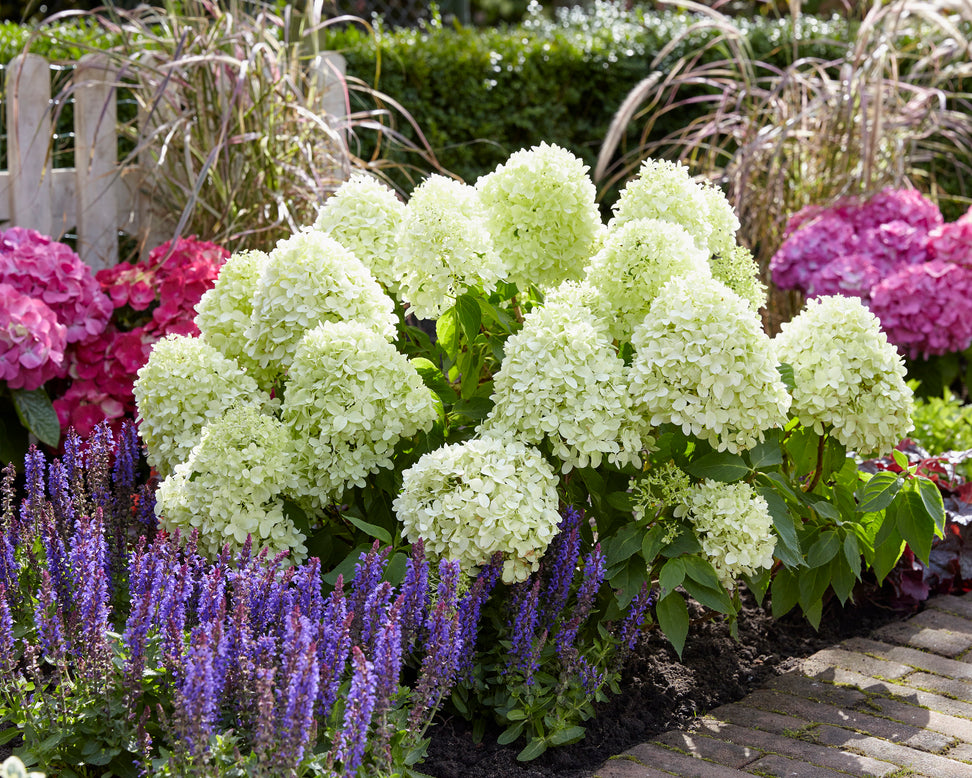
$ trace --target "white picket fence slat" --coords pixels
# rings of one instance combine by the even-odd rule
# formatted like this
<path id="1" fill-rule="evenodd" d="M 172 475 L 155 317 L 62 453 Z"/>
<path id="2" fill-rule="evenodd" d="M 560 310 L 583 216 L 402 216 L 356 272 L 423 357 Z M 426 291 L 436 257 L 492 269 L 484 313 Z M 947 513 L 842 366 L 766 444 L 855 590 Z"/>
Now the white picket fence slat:
<path id="1" fill-rule="evenodd" d="M 23 54 L 14 58 L 7 67 L 4 94 L 6 115 L 8 169 L 0 173 L 0 230 L 19 225 L 58 238 L 75 228 L 78 256 L 95 270 L 118 263 L 118 231 L 133 235 L 146 250 L 164 240 L 157 217 L 153 218 L 144 178 L 151 174 L 151 164 L 119 166 L 117 155 L 117 111 L 115 74 L 104 55 L 93 54 L 80 58 L 73 76 L 74 116 L 74 168 L 52 168 L 52 111 L 49 61 L 39 55 Z M 343 56 L 330 52 L 318 57 L 312 64 L 322 82 L 332 88 L 325 89 L 318 109 L 333 118 L 345 116 L 343 81 L 346 65 Z"/>

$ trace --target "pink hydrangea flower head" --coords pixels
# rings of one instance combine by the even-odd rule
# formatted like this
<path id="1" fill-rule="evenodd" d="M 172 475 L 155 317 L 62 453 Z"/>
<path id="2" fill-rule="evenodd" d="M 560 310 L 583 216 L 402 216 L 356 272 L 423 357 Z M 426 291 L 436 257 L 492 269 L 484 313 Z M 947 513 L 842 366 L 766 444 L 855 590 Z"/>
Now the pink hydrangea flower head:
<path id="1" fill-rule="evenodd" d="M 806 220 L 783 243 L 771 259 L 770 265 L 773 281 L 780 289 L 794 288 L 806 291 L 812 284 L 812 279 L 823 266 L 840 256 L 856 253 L 858 238 L 856 231 L 850 222 L 839 215 L 835 210 L 827 209 Z"/>
<path id="2" fill-rule="evenodd" d="M 882 275 L 887 275 L 896 270 L 902 265 L 921 263 L 929 259 L 928 233 L 924 229 L 914 226 L 903 220 L 899 219 L 863 228 L 860 233 L 859 253 L 868 257 L 875 266 L 881 269 Z"/>
<path id="3" fill-rule="evenodd" d="M 923 232 L 927 233 L 943 224 L 944 220 L 938 207 L 926 197 L 916 190 L 886 188 L 864 203 L 858 216 L 859 225 L 863 228 L 880 225 L 895 221 L 903 221 Z"/>
<path id="4" fill-rule="evenodd" d="M 928 237 L 929 250 L 932 258 L 938 260 L 972 268 L 972 214 L 972 209 L 956 221 L 945 224 L 931 231 Z"/>
<path id="5" fill-rule="evenodd" d="M 870 308 L 880 320 L 889 340 L 910 358 L 917 358 L 966 350 L 972 342 L 972 268 L 935 259 L 922 264 L 906 266 L 881 281 L 872 291 Z"/>
<path id="6" fill-rule="evenodd" d="M 811 279 L 806 290 L 806 296 L 811 297 L 831 295 L 856 296 L 867 300 L 870 296 L 871 288 L 881 280 L 882 273 L 866 253 L 843 254 L 823 265 Z"/>
<path id="7" fill-rule="evenodd" d="M 66 344 L 66 328 L 58 320 L 53 310 L 41 300 L 22 293 L 8 283 L 0 283 L 0 379 L 4 380 L 10 388 L 32 390 L 41 387 L 49 380 L 61 374 Z"/>

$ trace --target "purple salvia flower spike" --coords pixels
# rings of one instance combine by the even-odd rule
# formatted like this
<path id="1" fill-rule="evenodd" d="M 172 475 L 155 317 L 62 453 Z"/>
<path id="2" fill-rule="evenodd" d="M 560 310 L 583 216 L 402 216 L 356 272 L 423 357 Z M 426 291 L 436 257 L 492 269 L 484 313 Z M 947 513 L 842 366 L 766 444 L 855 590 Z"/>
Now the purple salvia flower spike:
<path id="1" fill-rule="evenodd" d="M 237 557 L 236 566 L 238 570 L 242 570 L 248 567 L 252 558 L 252 535 L 248 533 L 246 538 Z"/>
<path id="2" fill-rule="evenodd" d="M 347 611 L 347 604 L 343 592 L 343 581 L 339 575 L 335 589 L 329 596 L 321 626 L 318 647 L 320 678 L 317 705 L 317 712 L 323 719 L 328 716 L 336 700 L 351 647 L 351 626 L 353 619 L 353 614 Z"/>
<path id="3" fill-rule="evenodd" d="M 517 585 L 518 590 L 510 602 L 516 607 L 516 614 L 512 625 L 510 657 L 507 666 L 508 672 L 520 672 L 526 685 L 531 685 L 536 668 L 534 663 L 535 657 L 535 646 L 537 642 L 537 628 L 540 620 L 539 601 L 541 581 L 538 576 L 531 585 L 529 580 Z"/>
<path id="4" fill-rule="evenodd" d="M 278 687 L 279 730 L 281 735 L 280 754 L 285 756 L 288 769 L 295 769 L 303 759 L 305 750 L 316 741 L 316 725 L 313 713 L 320 678 L 315 639 L 316 629 L 307 617 L 295 612 L 290 614 L 284 643 L 283 676 Z"/>
<path id="5" fill-rule="evenodd" d="M 181 735 L 185 741 L 190 754 L 197 755 L 204 749 L 214 728 L 218 702 L 214 669 L 215 653 L 215 641 L 211 632 L 212 624 L 205 624 L 193 630 L 190 647 L 183 663 L 182 676 L 175 695 L 175 718 Z"/>
<path id="6" fill-rule="evenodd" d="M 57 525 L 51 505 L 47 504 L 44 511 L 43 524 L 40 534 L 41 543 L 44 549 L 46 566 L 51 575 L 52 582 L 60 602 L 66 603 L 71 601 L 73 588 L 70 576 L 72 562 L 69 560 L 62 536 Z"/>
<path id="7" fill-rule="evenodd" d="M 642 631 L 648 610 L 654 602 L 655 596 L 654 590 L 650 589 L 650 583 L 646 581 L 642 585 L 641 589 L 629 605 L 627 613 L 622 623 L 618 636 L 618 647 L 614 663 L 618 664 L 633 650 L 637 640 Z"/>
<path id="8" fill-rule="evenodd" d="M 375 703 L 375 690 L 376 678 L 372 663 L 367 660 L 359 647 L 355 645 L 352 649 L 352 660 L 353 672 L 342 727 L 337 736 L 336 743 L 337 758 L 341 761 L 344 775 L 353 776 L 364 759 L 369 730 Z"/>
<path id="9" fill-rule="evenodd" d="M 13 620 L 8 600 L 6 587 L 0 582 L 0 671 L 6 675 L 13 672 L 16 666 L 16 659 L 14 651 Z"/>
<path id="10" fill-rule="evenodd" d="M 113 516 L 113 504 L 110 486 L 110 465 L 111 457 L 114 447 L 114 441 L 110 425 L 105 421 L 97 425 L 88 440 L 88 444 L 85 454 L 85 470 L 91 497 L 94 506 L 101 507 L 106 515 Z"/>
<path id="11" fill-rule="evenodd" d="M 41 585 L 36 596 L 37 602 L 34 615 L 40 646 L 45 654 L 57 664 L 65 660 L 66 652 L 66 647 L 63 623 L 62 609 L 54 591 L 49 573 L 46 569 L 41 569 Z"/>
<path id="12" fill-rule="evenodd" d="M 0 527 L 0 585 L 3 585 L 15 603 L 19 589 L 19 565 L 16 559 L 16 550 L 14 542 L 10 538 L 6 527 Z"/>
<path id="13" fill-rule="evenodd" d="M 379 629 L 384 622 L 394 593 L 391 585 L 387 582 L 381 582 L 371 593 L 366 600 L 361 620 L 361 633 L 359 643 L 362 647 L 371 647 Z"/>
<path id="14" fill-rule="evenodd" d="M 352 580 L 349 596 L 349 607 L 355 618 L 352 634 L 353 639 L 357 642 L 360 635 L 368 598 L 381 582 L 386 561 L 390 548 L 381 549 L 377 539 L 369 551 L 360 555 L 359 561 L 355 566 L 355 574 Z"/>
<path id="15" fill-rule="evenodd" d="M 58 533 L 62 535 L 67 535 L 70 528 L 74 526 L 76 517 L 74 501 L 66 468 L 61 460 L 53 460 L 50 465 L 48 478 L 50 499 L 53 507 L 53 514 L 56 522 L 55 527 Z"/>
<path id="16" fill-rule="evenodd" d="M 459 672 L 467 681 L 471 676 L 482 606 L 486 603 L 500 575 L 502 568 L 502 554 L 497 552 L 489 564 L 482 568 L 472 586 L 463 598 L 459 607 L 461 619 L 462 651 L 459 660 Z"/>
<path id="17" fill-rule="evenodd" d="M 324 600 L 322 590 L 320 559 L 312 557 L 299 569 L 294 578 L 294 584 L 298 593 L 298 606 L 302 614 L 308 617 L 312 623 L 320 621 L 324 608 Z"/>
<path id="18" fill-rule="evenodd" d="M 569 505 L 564 511 L 558 534 L 551 543 L 544 557 L 545 584 L 541 599 L 544 604 L 542 624 L 549 629 L 554 625 L 566 606 L 572 584 L 578 564 L 580 552 L 580 527 L 582 512 Z"/>
<path id="19" fill-rule="evenodd" d="M 44 454 L 32 443 L 25 457 L 25 486 L 26 498 L 21 502 L 19 526 L 16 533 L 18 541 L 22 538 L 33 538 L 41 531 L 44 513 L 43 508 L 46 503 L 45 480 L 47 462 Z"/>
<path id="20" fill-rule="evenodd" d="M 117 496 L 128 497 L 134 492 L 136 478 L 136 469 L 140 456 L 140 447 L 139 440 L 135 426 L 132 422 L 126 420 L 123 424 L 116 445 L 115 459 L 112 471 L 112 480 Z"/>
<path id="21" fill-rule="evenodd" d="M 108 622 L 109 610 L 109 583 L 106 572 L 106 545 L 102 512 L 99 507 L 93 516 L 84 516 L 76 521 L 76 530 L 71 542 L 71 569 L 74 576 L 74 605 L 78 621 L 80 641 L 77 647 L 83 660 L 82 664 L 93 673 L 100 673 L 107 669 L 110 651 L 105 634 L 111 628 Z"/>
<path id="22" fill-rule="evenodd" d="M 203 578 L 197 610 L 198 623 L 203 623 L 216 619 L 221 609 L 225 611 L 226 606 L 225 587 L 225 567 L 221 564 L 215 564 Z"/>
<path id="23" fill-rule="evenodd" d="M 68 481 L 72 489 L 76 494 L 80 483 L 80 479 L 83 468 L 82 467 L 81 440 L 72 426 L 66 433 L 63 446 L 64 452 L 62 459 Z"/>
<path id="24" fill-rule="evenodd" d="M 402 641 L 404 646 L 411 647 L 414 643 L 422 626 L 426 620 L 429 596 L 428 575 L 428 563 L 425 557 L 423 540 L 419 539 L 412 547 L 412 552 L 406 566 L 406 573 L 401 589 L 404 599 L 402 610 Z"/>
<path id="25" fill-rule="evenodd" d="M 376 683 L 376 713 L 382 713 L 390 709 L 393 698 L 398 688 L 402 665 L 401 624 L 400 614 L 404 601 L 403 595 L 399 595 L 388 611 L 387 616 L 376 637 L 373 663 L 377 678 Z"/>
<path id="26" fill-rule="evenodd" d="M 154 530 L 157 526 L 157 518 L 155 514 L 156 496 L 155 498 L 156 486 L 154 476 L 149 482 L 140 486 L 137 491 L 135 514 L 135 522 L 137 526 L 147 529 Z"/>
<path id="27" fill-rule="evenodd" d="M 255 726 L 253 750 L 257 757 L 258 764 L 269 772 L 272 760 L 272 756 L 276 751 L 277 746 L 276 737 L 276 720 L 274 699 L 273 695 L 275 668 L 269 667 L 256 667 L 255 672 L 256 705 L 257 713 Z"/>

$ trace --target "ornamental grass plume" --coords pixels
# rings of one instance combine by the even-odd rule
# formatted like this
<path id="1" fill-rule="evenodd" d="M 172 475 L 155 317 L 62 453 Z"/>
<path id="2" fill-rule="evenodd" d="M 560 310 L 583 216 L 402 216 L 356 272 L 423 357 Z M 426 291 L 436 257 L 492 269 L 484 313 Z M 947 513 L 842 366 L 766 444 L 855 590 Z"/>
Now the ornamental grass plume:
<path id="1" fill-rule="evenodd" d="M 773 342 L 778 359 L 794 368 L 794 380 L 792 412 L 805 427 L 813 427 L 819 435 L 831 428 L 836 439 L 862 456 L 887 453 L 911 430 L 912 391 L 906 385 L 903 361 L 880 327 L 879 320 L 854 297 L 831 296 L 809 300 L 803 312 L 790 322 L 784 324 Z"/>
<path id="2" fill-rule="evenodd" d="M 290 368 L 280 417 L 294 441 L 298 481 L 294 495 L 315 509 L 328 504 L 351 485 L 364 486 L 366 475 L 393 467 L 392 457 L 398 443 L 432 427 L 437 413 L 432 394 L 408 359 L 369 323 L 360 321 L 324 322 L 307 331 L 298 344 Z"/>
<path id="3" fill-rule="evenodd" d="M 355 255 L 390 293 L 397 294 L 398 284 L 394 268 L 394 261 L 397 250 L 396 233 L 405 211 L 405 205 L 390 188 L 373 176 L 355 172 L 323 205 L 314 224 L 314 228 L 331 236 Z"/>
<path id="4" fill-rule="evenodd" d="M 691 276 L 674 278 L 664 286 L 631 340 L 636 352 L 630 370 L 631 394 L 638 410 L 652 426 L 669 423 L 682 427 L 682 431 L 708 441 L 719 450 L 736 453 L 750 448 L 763 439 L 765 430 L 784 426 L 791 400 L 779 372 L 770 339 L 764 333 L 758 316 L 744 300 L 713 278 Z"/>
<path id="5" fill-rule="evenodd" d="M 455 304 L 456 298 L 471 288 L 478 288 L 489 294 L 505 274 L 504 260 L 496 251 L 484 220 L 484 211 L 480 196 L 475 188 L 441 175 L 432 175 L 414 189 L 405 210 L 397 235 L 398 249 L 393 270 L 398 283 L 400 298 L 409 304 L 412 314 L 421 319 L 435 319 Z"/>
<path id="6" fill-rule="evenodd" d="M 251 322 L 244 335 L 252 350 L 250 355 L 259 366 L 254 376 L 262 388 L 267 389 L 290 368 L 301 341 L 307 331 L 324 322 L 357 321 L 368 326 L 389 341 L 394 339 L 396 319 L 393 314 L 393 303 L 364 265 L 333 238 L 319 231 L 308 229 L 278 243 L 264 263 L 253 294 Z"/>
<path id="7" fill-rule="evenodd" d="M 185 461 L 197 442 L 206 423 L 215 419 L 235 404 L 253 402 L 260 396 L 256 382 L 233 361 L 199 338 L 171 335 L 156 343 L 146 364 L 139 370 L 134 390 L 139 422 L 139 432 L 145 444 L 148 462 L 164 477 L 173 473 L 177 465 Z"/>
<path id="8" fill-rule="evenodd" d="M 517 440 L 530 445 L 549 443 L 552 453 L 561 460 L 564 473 L 576 467 L 598 467 L 604 459 L 619 466 L 629 463 L 640 464 L 640 451 L 648 446 L 646 441 L 631 440 L 630 405 L 623 362 L 616 353 L 605 323 L 583 303 L 584 291 L 578 284 L 567 283 L 551 294 L 546 303 L 526 314 L 522 329 L 505 340 L 503 364 L 494 376 L 493 407 L 480 429 L 487 434 Z"/>
<path id="9" fill-rule="evenodd" d="M 489 437 L 446 445 L 422 456 L 416 464 L 404 471 L 402 490 L 393 503 L 405 535 L 412 542 L 422 538 L 426 552 L 440 558 L 458 560 L 467 575 L 473 576 L 499 552 L 503 557 L 502 579 L 506 583 L 522 581 L 539 568 L 539 560 L 556 532 L 559 521 L 556 474 L 538 451 L 519 442 Z"/>
<path id="10" fill-rule="evenodd" d="M 735 579 L 742 575 L 753 576 L 760 570 L 773 567 L 776 541 L 773 525 L 766 500 L 755 492 L 752 486 L 744 482 L 729 484 L 706 479 L 701 483 L 693 486 L 686 496 L 685 508 L 704 552 L 713 566 L 721 582 L 730 590 L 735 587 Z"/>
<path id="11" fill-rule="evenodd" d="M 525 292 L 534 284 L 543 289 L 552 289 L 567 280 L 580 280 L 601 227 L 600 213 L 596 203 L 597 191 L 587 174 L 589 168 L 574 154 L 556 145 L 543 144 L 515 152 L 492 172 L 480 178 L 475 184 L 484 210 L 486 223 L 496 251 L 507 266 L 506 279 Z"/>
<path id="12" fill-rule="evenodd" d="M 642 323 L 659 291 L 668 280 L 676 276 L 687 275 L 703 277 L 711 275 L 706 252 L 695 244 L 691 235 L 679 225 L 652 218 L 637 218 L 608 231 L 603 246 L 592 259 L 588 267 L 586 281 L 595 291 L 595 311 L 607 320 L 611 336 L 621 342 L 629 342 L 635 329 Z"/>

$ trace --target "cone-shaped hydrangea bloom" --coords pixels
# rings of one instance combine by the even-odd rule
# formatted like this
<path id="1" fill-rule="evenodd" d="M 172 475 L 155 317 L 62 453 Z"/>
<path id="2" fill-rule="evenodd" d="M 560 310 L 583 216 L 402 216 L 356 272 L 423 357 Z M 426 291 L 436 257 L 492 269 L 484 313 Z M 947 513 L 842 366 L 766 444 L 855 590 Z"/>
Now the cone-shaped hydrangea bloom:
<path id="1" fill-rule="evenodd" d="M 743 246 L 736 246 L 724 253 L 714 254 L 709 259 L 710 269 L 713 277 L 724 284 L 747 302 L 754 311 L 758 311 L 766 304 L 767 294 L 766 286 L 760 281 L 758 266 L 751 252 Z"/>
<path id="2" fill-rule="evenodd" d="M 710 217 L 710 196 L 706 195 L 704 187 L 693 180 L 687 167 L 681 163 L 664 160 L 647 159 L 642 165 L 637 177 L 627 183 L 613 209 L 614 215 L 608 227 L 617 227 L 634 219 L 649 218 L 677 224 L 688 232 L 697 246 L 708 255 L 713 227 Z"/>
<path id="3" fill-rule="evenodd" d="M 306 553 L 303 536 L 284 513 L 281 493 L 296 484 L 292 444 L 286 431 L 280 422 L 248 405 L 233 406 L 204 427 L 199 442 L 191 451 L 186 462 L 177 466 L 174 473 L 164 480 L 158 489 L 156 511 L 164 528 L 171 531 L 179 528 L 187 535 L 191 528 L 199 528 L 201 551 L 211 556 L 217 556 L 225 543 L 239 549 L 251 534 L 255 545 L 269 547 L 272 552 L 291 550 L 293 559 L 300 561 Z"/>
<path id="4" fill-rule="evenodd" d="M 592 259 L 588 269 L 587 282 L 597 291 L 597 311 L 604 315 L 609 324 L 611 336 L 621 341 L 629 341 L 634 330 L 644 319 L 654 299 L 662 287 L 670 278 L 680 275 L 711 276 L 707 260 L 707 254 L 693 242 L 691 235 L 679 226 L 655 219 L 637 219 L 626 223 L 609 233 L 604 246 Z"/>
<path id="5" fill-rule="evenodd" d="M 239 365 L 199 338 L 177 335 L 171 335 L 156 343 L 147 362 L 139 371 L 134 390 L 140 424 L 139 432 L 147 448 L 147 461 L 164 476 L 172 472 L 177 464 L 184 462 L 192 448 L 198 441 L 204 425 L 238 402 L 250 403 L 258 394 L 258 387 L 254 380 L 240 369 Z"/>
<path id="6" fill-rule="evenodd" d="M 562 460 L 565 472 L 575 467 L 599 466 L 604 457 L 616 464 L 639 463 L 643 441 L 621 440 L 633 426 L 624 422 L 631 413 L 623 362 L 616 354 L 605 322 L 594 315 L 582 302 L 583 288 L 575 284 L 566 284 L 545 304 L 526 315 L 522 329 L 506 340 L 502 368 L 494 377 L 494 406 L 483 428 L 495 435 L 515 438 L 533 446 L 549 439 L 552 452 Z"/>
<path id="7" fill-rule="evenodd" d="M 725 256 L 729 254 L 737 247 L 736 234 L 740 227 L 740 223 L 731 205 L 722 190 L 711 184 L 702 184 L 700 188 L 704 199 L 707 205 L 707 216 L 711 229 L 707 244 L 711 256 Z"/>
<path id="8" fill-rule="evenodd" d="M 791 365 L 794 371 L 793 410 L 803 424 L 823 433 L 825 426 L 832 426 L 836 439 L 863 456 L 886 453 L 911 430 L 912 391 L 906 386 L 904 362 L 880 328 L 879 320 L 857 298 L 834 296 L 809 300 L 804 310 L 791 321 L 782 325 L 780 334 L 774 339 L 778 360 Z"/>
<path id="9" fill-rule="evenodd" d="M 260 366 L 259 383 L 266 387 L 288 370 L 299 343 L 305 332 L 322 322 L 355 320 L 366 323 L 388 340 L 394 339 L 396 319 L 393 314 L 394 305 L 368 270 L 351 252 L 329 236 L 311 228 L 278 243 L 265 263 L 257 283 L 250 325 L 245 336 L 253 345 L 253 356 Z"/>
<path id="10" fill-rule="evenodd" d="M 504 163 L 475 183 L 486 212 L 486 222 L 496 249 L 508 267 L 507 279 L 524 291 L 532 284 L 551 289 L 564 281 L 582 279 L 585 264 L 592 254 L 593 243 L 601 225 L 599 210 L 596 204 L 596 188 L 588 175 L 588 167 L 572 153 L 558 146 L 543 143 L 533 148 L 516 152 Z"/>
<path id="11" fill-rule="evenodd" d="M 245 333 L 250 324 L 257 282 L 269 255 L 259 251 L 244 251 L 232 255 L 221 268 L 214 286 L 204 293 L 196 307 L 195 323 L 204 340 L 226 356 L 235 359 L 244 369 L 253 369 L 256 363 L 250 354 L 252 350 L 245 337 Z"/>
<path id="12" fill-rule="evenodd" d="M 505 273 L 501 258 L 497 253 L 485 224 L 482 202 L 476 189 L 461 182 L 434 174 L 415 189 L 407 206 L 397 234 L 398 250 L 394 265 L 401 298 L 408 302 L 417 318 L 435 319 L 455 304 L 456 298 L 472 287 L 479 287 L 490 293 Z"/>
<path id="13" fill-rule="evenodd" d="M 740 452 L 761 441 L 765 430 L 784 425 L 791 400 L 782 381 L 770 341 L 762 329 L 758 315 L 740 297 L 712 278 L 698 277 L 677 277 L 664 286 L 632 340 L 636 352 L 631 367 L 631 393 L 641 412 L 654 425 L 670 423 L 680 426 L 684 432 L 709 441 L 720 451 Z"/>
<path id="14" fill-rule="evenodd" d="M 551 467 L 536 450 L 517 442 L 507 442 L 494 438 L 484 438 L 444 446 L 421 457 L 417 463 L 403 473 L 403 487 L 393 506 L 404 527 L 405 536 L 412 542 L 423 539 L 426 551 L 438 557 L 458 560 L 467 575 L 475 575 L 497 551 L 503 554 L 503 581 L 509 583 L 524 580 L 539 567 L 539 561 L 556 532 L 560 519 L 558 511 L 557 479 Z"/>
<path id="15" fill-rule="evenodd" d="M 437 416 L 433 396 L 407 358 L 372 328 L 359 322 L 321 323 L 306 333 L 297 350 L 291 369 L 281 415 L 296 442 L 299 479 L 298 496 L 316 506 L 326 504 L 349 484 L 363 485 L 366 474 L 392 466 L 391 458 L 398 441 L 430 428 Z"/>
<path id="16" fill-rule="evenodd" d="M 390 188 L 371 175 L 355 173 L 324 204 L 314 225 L 316 229 L 330 235 L 354 254 L 390 292 L 395 293 L 398 286 L 393 269 L 393 260 L 397 251 L 396 233 L 406 206 Z"/>
<path id="17" fill-rule="evenodd" d="M 772 567 L 776 538 L 772 531 L 773 523 L 765 499 L 757 494 L 751 485 L 743 482 L 728 484 L 707 479 L 691 489 L 687 496 L 688 515 L 697 533 L 701 546 L 723 584 L 729 588 L 733 587 L 735 578 L 743 574 L 752 575 L 760 569 Z"/>

